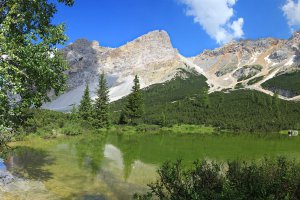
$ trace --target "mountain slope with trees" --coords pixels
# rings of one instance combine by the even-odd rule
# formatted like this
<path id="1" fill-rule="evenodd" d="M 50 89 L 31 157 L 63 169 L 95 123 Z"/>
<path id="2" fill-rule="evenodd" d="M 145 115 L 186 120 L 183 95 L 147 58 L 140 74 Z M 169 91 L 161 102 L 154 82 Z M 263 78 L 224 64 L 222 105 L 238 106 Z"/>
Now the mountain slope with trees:
<path id="1" fill-rule="evenodd" d="M 151 86 L 143 90 L 144 101 L 145 105 L 145 113 L 143 119 L 145 123 L 162 125 L 185 124 L 203 124 L 213 126 L 222 129 L 229 129 L 239 131 L 259 132 L 276 131 L 287 129 L 300 129 L 300 102 L 295 102 L 285 101 L 278 98 L 278 95 L 271 96 L 257 91 L 245 89 L 228 92 L 215 92 L 207 95 L 207 85 L 205 77 L 194 72 L 183 70 L 175 78 L 165 83 Z M 128 97 L 122 99 L 111 104 L 111 110 L 113 121 L 117 123 L 120 112 Z"/>
<path id="2" fill-rule="evenodd" d="M 300 95 L 300 73 L 299 71 L 295 71 L 297 72 L 288 73 L 277 76 L 263 83 L 262 86 L 264 88 L 270 90 L 274 92 L 276 91 L 280 93 L 284 96 L 292 97 Z"/>

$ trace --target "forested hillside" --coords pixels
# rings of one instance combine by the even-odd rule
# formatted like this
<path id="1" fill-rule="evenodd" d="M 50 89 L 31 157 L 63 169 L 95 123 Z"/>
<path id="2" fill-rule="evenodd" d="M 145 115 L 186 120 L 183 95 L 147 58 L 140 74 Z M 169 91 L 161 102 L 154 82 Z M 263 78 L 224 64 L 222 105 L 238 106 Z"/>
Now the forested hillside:
<path id="1" fill-rule="evenodd" d="M 277 91 L 281 93 L 283 95 L 288 97 L 292 97 L 300 95 L 300 72 L 292 72 L 294 73 L 289 73 L 277 76 L 263 83 L 262 86 L 263 88 L 268 89 L 273 91 Z"/>
<path id="2" fill-rule="evenodd" d="M 200 124 L 211 125 L 223 129 L 229 129 L 239 131 L 261 132 L 268 131 L 277 131 L 285 129 L 295 129 L 300 128 L 300 103 L 281 100 L 275 95 L 273 97 L 257 91 L 247 90 L 237 90 L 226 93 L 222 92 L 217 92 L 210 94 L 207 93 L 206 77 L 185 71 L 182 71 L 181 74 L 172 80 L 162 84 L 157 84 L 143 90 L 145 109 L 144 123 L 165 125 L 178 124 Z M 113 122 L 117 123 L 121 111 L 126 101 L 126 97 L 111 104 Z"/>

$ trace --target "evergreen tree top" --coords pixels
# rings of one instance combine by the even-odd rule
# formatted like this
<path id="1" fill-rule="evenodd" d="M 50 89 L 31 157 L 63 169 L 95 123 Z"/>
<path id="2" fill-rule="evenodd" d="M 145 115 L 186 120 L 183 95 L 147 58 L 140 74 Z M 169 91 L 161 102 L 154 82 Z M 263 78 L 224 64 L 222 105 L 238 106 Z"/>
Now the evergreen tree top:
<path id="1" fill-rule="evenodd" d="M 134 81 L 134 86 L 132 88 L 132 92 L 138 92 L 136 91 L 140 90 L 140 84 L 139 79 L 137 75 L 136 74 L 134 79 L 133 83 Z"/>
<path id="2" fill-rule="evenodd" d="M 80 103 L 79 110 L 80 115 L 84 118 L 82 119 L 87 119 L 91 116 L 92 106 L 92 101 L 90 97 L 89 89 L 89 85 L 87 83 L 86 85 L 86 89 L 85 87 L 84 93 L 82 99 Z"/>
<path id="3" fill-rule="evenodd" d="M 97 91 L 97 96 L 94 107 L 94 125 L 99 128 L 107 127 L 109 124 L 109 93 L 108 95 L 109 91 L 107 85 L 107 83 L 105 77 L 104 72 L 102 72 L 99 77 L 99 83 Z"/>

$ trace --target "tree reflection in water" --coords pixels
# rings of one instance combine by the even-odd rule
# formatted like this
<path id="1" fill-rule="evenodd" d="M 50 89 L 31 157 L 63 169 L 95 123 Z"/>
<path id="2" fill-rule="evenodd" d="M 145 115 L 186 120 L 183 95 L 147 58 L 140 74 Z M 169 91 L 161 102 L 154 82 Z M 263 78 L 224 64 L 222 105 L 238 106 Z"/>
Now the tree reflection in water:
<path id="1" fill-rule="evenodd" d="M 46 151 L 23 146 L 19 147 L 17 147 L 11 154 L 8 158 L 6 162 L 7 168 L 12 174 L 18 177 L 23 178 L 35 180 L 44 181 L 48 180 L 52 178 L 52 173 L 48 171 L 48 170 L 44 168 L 48 165 L 52 165 L 54 162 L 54 158 L 49 155 Z"/>
<path id="2" fill-rule="evenodd" d="M 104 154 L 103 155 L 104 150 L 105 140 L 104 136 L 99 135 L 99 138 L 84 138 L 79 140 L 75 145 L 76 153 L 78 158 L 79 166 L 86 168 L 87 170 L 91 170 L 92 173 L 97 173 L 101 168 L 101 164 L 103 160 Z"/>

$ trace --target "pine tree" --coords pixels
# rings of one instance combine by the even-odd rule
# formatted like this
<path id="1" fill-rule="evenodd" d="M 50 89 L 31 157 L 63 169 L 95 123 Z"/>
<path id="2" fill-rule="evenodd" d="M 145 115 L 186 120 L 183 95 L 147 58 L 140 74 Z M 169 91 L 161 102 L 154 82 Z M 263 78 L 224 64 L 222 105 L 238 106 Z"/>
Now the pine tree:
<path id="1" fill-rule="evenodd" d="M 274 96 L 273 94 L 272 100 L 273 108 L 274 108 L 276 113 L 276 117 L 279 118 L 281 117 L 281 115 L 279 107 L 280 102 L 279 98 L 279 94 L 278 91 L 275 91 Z"/>
<path id="2" fill-rule="evenodd" d="M 197 106 L 207 108 L 211 107 L 210 106 L 210 101 L 208 93 L 208 89 L 206 88 L 202 88 L 200 92 L 199 98 L 197 99 L 197 103 L 196 101 Z"/>
<path id="3" fill-rule="evenodd" d="M 124 108 L 121 112 L 118 124 L 122 124 L 121 125 L 129 123 L 128 122 L 128 118 L 127 113 Z"/>
<path id="4" fill-rule="evenodd" d="M 278 91 L 275 91 L 272 98 L 272 102 L 273 106 L 275 109 L 279 109 L 279 103 L 280 103 L 279 99 L 279 95 Z"/>
<path id="5" fill-rule="evenodd" d="M 253 91 L 251 91 L 251 99 L 252 103 L 256 103 L 256 97 Z"/>
<path id="6" fill-rule="evenodd" d="M 108 93 L 109 93 L 108 89 L 107 84 L 104 73 L 102 73 L 99 78 L 99 87 L 97 91 L 97 98 L 94 107 L 95 107 L 94 116 L 94 123 L 95 127 L 100 128 L 107 127 L 109 124 L 109 97 Z"/>
<path id="7" fill-rule="evenodd" d="M 139 80 L 137 74 L 134 79 L 134 85 L 132 88 L 132 93 L 129 95 L 127 104 L 124 110 L 123 109 L 123 114 L 126 116 L 120 116 L 129 120 L 127 121 L 132 124 L 138 124 L 140 121 L 144 113 L 144 105 L 142 93 L 141 93 Z"/>
<path id="8" fill-rule="evenodd" d="M 90 97 L 89 91 L 89 87 L 87 83 L 84 93 L 84 94 L 80 103 L 79 110 L 78 109 L 79 113 L 79 114 L 82 119 L 87 120 L 91 119 L 92 115 L 92 101 Z"/>
<path id="9" fill-rule="evenodd" d="M 166 124 L 166 116 L 164 112 L 162 112 L 160 119 L 160 120 L 159 124 L 163 127 L 166 126 L 167 122 Z"/>
<path id="10" fill-rule="evenodd" d="M 74 120 L 78 118 L 78 108 L 74 105 L 73 104 L 71 111 L 71 115 L 70 115 L 72 120 Z"/>

